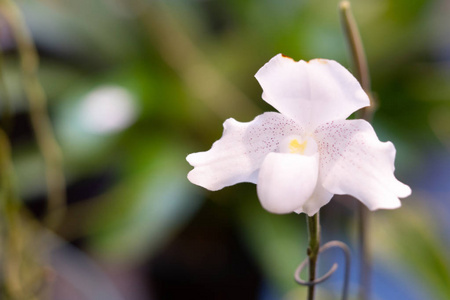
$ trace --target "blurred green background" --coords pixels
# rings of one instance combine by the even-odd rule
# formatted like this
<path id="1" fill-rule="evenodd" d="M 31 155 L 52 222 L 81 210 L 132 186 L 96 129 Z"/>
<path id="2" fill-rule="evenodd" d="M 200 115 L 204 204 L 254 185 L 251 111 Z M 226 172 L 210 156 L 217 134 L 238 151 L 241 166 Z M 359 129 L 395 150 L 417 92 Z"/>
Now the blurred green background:
<path id="1" fill-rule="evenodd" d="M 305 288 L 297 286 L 293 279 L 293 272 L 306 255 L 305 215 L 272 215 L 261 209 L 254 185 L 242 184 L 212 193 L 189 183 L 186 177 L 190 167 L 185 160 L 186 154 L 207 150 L 222 134 L 224 120 L 231 117 L 241 121 L 251 121 L 258 113 L 274 109 L 261 100 L 261 89 L 253 76 L 259 68 L 278 52 L 297 59 L 331 58 L 351 69 L 351 62 L 339 20 L 338 1 L 284 0 L 41 0 L 17 1 L 36 45 L 40 58 L 39 76 L 48 98 L 48 108 L 57 139 L 63 151 L 68 201 L 68 213 L 54 234 L 40 228 L 37 234 L 22 233 L 33 255 L 38 255 L 50 279 L 45 293 L 35 291 L 36 299 L 229 299 L 304 299 Z M 378 211 L 370 214 L 370 246 L 374 266 L 372 290 L 373 299 L 450 299 L 449 227 L 450 223 L 450 154 L 450 2 L 446 0 L 361 0 L 351 2 L 360 29 L 371 71 L 373 93 L 379 101 L 373 124 L 381 140 L 394 142 L 397 148 L 396 177 L 413 187 L 413 195 L 403 200 L 402 208 L 392 211 Z M 16 45 L 5 19 L 0 18 L 0 40 L 4 81 L 13 107 L 13 122 L 9 134 L 19 195 L 36 219 L 42 216 L 46 202 L 45 171 L 29 119 L 29 110 L 20 76 L 19 58 Z M 349 243 L 356 263 L 355 200 L 341 195 L 322 210 L 323 241 L 338 239 Z M 338 299 L 343 275 L 339 272 L 319 289 L 319 299 Z M 321 271 L 325 271 L 333 260 L 341 260 L 339 251 L 326 255 Z M 353 296 L 357 291 L 357 268 L 354 263 L 351 288 Z M 1 290 L 5 293 L 8 273 L 3 270 Z"/>

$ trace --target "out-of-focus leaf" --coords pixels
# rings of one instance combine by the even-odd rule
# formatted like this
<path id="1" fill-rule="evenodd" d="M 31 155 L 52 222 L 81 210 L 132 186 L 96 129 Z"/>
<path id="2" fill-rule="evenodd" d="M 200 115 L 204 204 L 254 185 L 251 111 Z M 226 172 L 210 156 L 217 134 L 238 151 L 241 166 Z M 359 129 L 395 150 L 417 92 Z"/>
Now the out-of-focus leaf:
<path id="1" fill-rule="evenodd" d="M 431 64 L 419 66 L 416 66 L 416 70 L 411 73 L 416 76 L 408 79 L 408 87 L 412 94 L 418 99 L 422 101 L 434 101 L 447 104 L 450 100 L 450 85 L 448 84 L 450 81 L 450 64 L 437 64 Z"/>
<path id="2" fill-rule="evenodd" d="M 201 203 L 200 199 L 196 193 L 196 188 L 188 182 L 186 175 L 188 171 L 188 165 L 185 161 L 185 155 L 176 143 L 168 142 L 164 144 L 156 138 L 148 136 L 152 140 L 145 149 L 138 149 L 134 156 L 131 168 L 135 173 L 129 174 L 117 188 L 103 197 L 102 205 L 96 207 L 96 212 L 86 222 L 90 245 L 93 250 L 105 257 L 128 262 L 138 261 L 160 249 L 181 226 L 192 217 Z M 141 155 L 144 151 L 147 155 Z"/>
<path id="3" fill-rule="evenodd" d="M 436 136 L 440 139 L 441 143 L 447 147 L 447 149 L 450 149 L 450 107 L 447 105 L 443 105 L 438 107 L 431 112 L 429 116 L 431 126 Z"/>
<path id="4" fill-rule="evenodd" d="M 44 163 L 37 149 L 33 147 L 26 147 L 15 152 L 13 157 L 18 189 L 18 190 L 22 199 L 27 199 L 33 198 L 44 194 L 46 191 L 45 172 Z"/>
<path id="5" fill-rule="evenodd" d="M 378 260 L 393 268 L 402 269 L 411 274 L 418 274 L 411 280 L 419 280 L 409 288 L 415 286 L 420 289 L 427 289 L 430 299 L 450 299 L 450 262 L 448 256 L 448 248 L 438 231 L 438 221 L 428 208 L 412 199 L 406 199 L 402 208 L 390 213 L 376 213 L 373 221 L 372 232 L 370 233 L 371 241 L 371 245 L 374 245 Z M 419 201 L 426 201 L 423 199 L 416 199 Z"/>
<path id="6" fill-rule="evenodd" d="M 67 93 L 69 91 L 73 89 L 73 84 L 80 81 L 83 77 L 83 74 L 77 70 L 72 66 L 52 61 L 46 61 L 45 63 L 41 63 L 39 70 L 39 77 L 47 96 L 50 105 L 61 100 Z"/>
<path id="7" fill-rule="evenodd" d="M 260 264 L 266 277 L 279 289 L 284 293 L 296 287 L 293 276 L 295 270 L 299 263 L 305 258 L 307 245 L 307 231 L 306 231 L 304 215 L 276 215 L 266 212 L 260 205 L 258 200 L 253 196 L 239 204 L 237 217 L 244 237 L 249 246 L 251 252 Z"/>
<path id="8" fill-rule="evenodd" d="M 134 39 L 136 35 L 130 33 L 130 28 L 127 24 L 126 10 L 123 10 L 124 14 L 117 14 L 117 10 L 110 6 L 106 5 L 106 2 L 97 0 L 89 1 L 81 0 L 83 1 L 62 1 L 59 3 L 51 3 L 45 4 L 39 1 L 29 1 L 21 3 L 28 25 L 32 31 L 34 38 L 39 42 L 59 52 L 75 54 L 79 55 L 83 53 L 98 59 L 114 61 L 133 56 L 137 52 L 136 43 Z"/>

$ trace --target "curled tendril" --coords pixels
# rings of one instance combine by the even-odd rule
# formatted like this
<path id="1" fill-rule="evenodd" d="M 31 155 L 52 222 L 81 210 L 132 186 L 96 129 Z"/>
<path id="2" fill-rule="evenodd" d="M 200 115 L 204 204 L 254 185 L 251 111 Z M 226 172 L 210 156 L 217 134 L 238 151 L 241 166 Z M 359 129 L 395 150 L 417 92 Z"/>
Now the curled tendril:
<path id="1" fill-rule="evenodd" d="M 344 277 L 342 295 L 342 300 L 346 300 L 348 293 L 349 276 L 350 268 L 350 252 L 349 248 L 345 243 L 338 241 L 330 241 L 323 245 L 319 250 L 319 254 L 329 249 L 334 248 L 338 248 L 342 250 L 344 254 L 345 260 Z M 327 280 L 338 268 L 338 264 L 334 263 L 328 272 L 323 276 L 312 281 L 305 281 L 299 277 L 302 271 L 309 262 L 307 257 L 297 268 L 295 272 L 294 277 L 297 283 L 301 285 L 308 286 L 316 285 L 321 283 Z"/>

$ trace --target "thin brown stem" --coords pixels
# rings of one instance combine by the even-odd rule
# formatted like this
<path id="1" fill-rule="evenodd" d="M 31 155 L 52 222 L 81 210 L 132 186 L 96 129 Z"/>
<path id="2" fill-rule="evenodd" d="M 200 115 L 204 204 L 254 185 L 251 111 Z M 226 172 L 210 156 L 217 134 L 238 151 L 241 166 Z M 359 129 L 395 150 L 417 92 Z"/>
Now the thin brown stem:
<path id="1" fill-rule="evenodd" d="M 65 179 L 63 171 L 62 153 L 54 135 L 47 109 L 47 98 L 38 77 L 39 58 L 34 44 L 21 12 L 13 0 L 2 0 L 0 3 L 0 10 L 10 26 L 12 33 L 17 45 L 20 57 L 23 83 L 29 104 L 30 117 L 37 143 L 44 160 L 45 166 L 47 190 L 48 194 L 47 214 L 45 220 L 48 227 L 52 228 L 56 228 L 61 221 L 65 213 L 66 207 Z"/>
<path id="2" fill-rule="evenodd" d="M 48 299 L 44 295 L 49 284 L 48 277 L 48 273 L 43 253 L 48 245 L 42 247 L 41 240 L 43 231 L 40 225 L 24 207 L 19 197 L 15 182 L 15 173 L 11 155 L 12 151 L 10 142 L 4 130 L 0 128 L 0 210 L 2 217 L 0 220 L 0 240 L 2 251 L 0 251 L 1 261 L 0 267 L 2 275 L 3 287 L 1 299 L 20 300 L 27 299 L 31 300 Z"/>
<path id="3" fill-rule="evenodd" d="M 340 4 L 341 19 L 347 42 L 351 54 L 352 62 L 354 69 L 355 75 L 364 90 L 368 95 L 370 99 L 370 106 L 361 109 L 358 113 L 358 118 L 364 119 L 370 121 L 376 108 L 376 104 L 371 92 L 370 74 L 366 56 L 357 24 L 351 10 L 351 6 L 349 1 L 342 1 Z"/>
<path id="4" fill-rule="evenodd" d="M 8 93 L 6 85 L 4 76 L 3 67 L 4 60 L 2 52 L 0 48 L 0 98 L 1 104 L 0 102 L 2 125 L 4 129 L 4 130 L 8 132 L 11 128 L 12 126 L 13 112 L 12 103 Z"/>
<path id="5" fill-rule="evenodd" d="M 23 251 L 23 246 L 22 235 L 20 231 L 20 226 L 18 202 L 15 198 L 15 193 L 12 180 L 12 172 L 11 147 L 7 136 L 4 131 L 0 128 L 0 174 L 1 184 L 0 197 L 4 228 L 4 235 L 2 235 L 2 243 L 3 247 L 2 256 L 2 270 L 5 275 L 5 283 L 6 293 L 13 299 L 18 299 L 25 294 L 20 272 L 22 268 L 22 262 L 21 255 Z"/>
<path id="6" fill-rule="evenodd" d="M 377 105 L 371 92 L 370 75 L 367 61 L 359 31 L 354 17 L 352 13 L 349 1 L 342 1 L 340 4 L 341 19 L 342 23 L 350 50 L 353 65 L 355 69 L 355 75 L 362 87 L 369 97 L 371 102 L 370 106 L 364 108 L 357 112 L 357 118 L 364 119 L 370 122 Z M 358 243 L 360 255 L 360 300 L 369 300 L 371 280 L 371 266 L 367 242 L 369 215 L 366 208 L 361 202 L 357 202 L 358 228 Z"/>
<path id="7" fill-rule="evenodd" d="M 345 31 L 348 42 L 355 67 L 355 76 L 359 79 L 360 83 L 364 90 L 370 90 L 370 78 L 367 61 L 362 42 L 361 38 L 355 19 L 351 10 L 351 6 L 349 1 L 341 1 L 340 6 L 342 24 Z"/>

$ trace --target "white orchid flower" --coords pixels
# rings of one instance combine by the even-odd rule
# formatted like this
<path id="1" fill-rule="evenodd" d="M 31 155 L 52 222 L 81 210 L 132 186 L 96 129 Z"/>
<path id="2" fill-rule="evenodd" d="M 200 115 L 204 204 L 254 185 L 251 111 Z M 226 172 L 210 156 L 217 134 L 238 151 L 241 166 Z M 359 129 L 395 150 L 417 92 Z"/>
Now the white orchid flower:
<path id="1" fill-rule="evenodd" d="M 270 212 L 281 214 L 293 212 L 305 213 L 311 216 L 318 212 L 321 207 L 328 203 L 334 194 L 348 194 L 360 200 L 371 210 L 398 208 L 401 204 L 399 198 L 410 196 L 411 188 L 396 179 L 394 173 L 395 146 L 390 142 L 381 142 L 370 124 L 364 120 L 345 120 L 356 110 L 370 105 L 369 98 L 349 71 L 335 61 L 322 59 L 315 59 L 308 62 L 302 61 L 297 62 L 280 54 L 273 58 L 259 70 L 255 76 L 263 90 L 262 98 L 280 112 L 265 112 L 250 122 L 242 123 L 231 118 L 225 121 L 223 134 L 220 140 L 216 141 L 209 151 L 190 154 L 186 159 L 194 168 L 188 175 L 188 179 L 193 183 L 212 191 L 241 182 L 249 182 L 257 184 L 257 193 L 263 207 Z"/>

